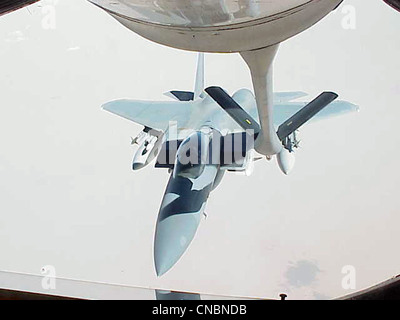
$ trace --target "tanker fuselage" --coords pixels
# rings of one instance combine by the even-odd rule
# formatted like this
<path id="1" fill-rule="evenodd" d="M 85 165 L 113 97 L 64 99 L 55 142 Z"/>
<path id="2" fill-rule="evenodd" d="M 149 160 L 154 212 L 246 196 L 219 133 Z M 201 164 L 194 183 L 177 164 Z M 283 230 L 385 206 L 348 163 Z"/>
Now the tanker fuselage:
<path id="1" fill-rule="evenodd" d="M 147 7 L 138 5 L 136 0 L 127 1 L 130 5 L 125 5 L 119 1 L 113 1 L 114 5 L 104 0 L 89 0 L 104 9 L 125 26 L 136 33 L 148 39 L 163 45 L 185 50 L 203 52 L 240 52 L 258 49 L 277 44 L 284 41 L 309 28 L 325 16 L 344 0 L 288 0 L 260 1 L 241 1 L 242 7 L 237 7 L 237 1 L 202 1 L 190 2 L 183 0 L 159 0 L 155 8 L 150 1 Z"/>

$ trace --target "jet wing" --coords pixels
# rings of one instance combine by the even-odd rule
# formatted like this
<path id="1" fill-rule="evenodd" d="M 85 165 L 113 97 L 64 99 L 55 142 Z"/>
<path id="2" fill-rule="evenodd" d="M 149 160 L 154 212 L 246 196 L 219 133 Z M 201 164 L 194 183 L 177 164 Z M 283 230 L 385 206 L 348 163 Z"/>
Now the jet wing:
<path id="1" fill-rule="evenodd" d="M 177 102 L 179 101 L 171 102 L 161 102 L 141 101 L 124 99 L 122 100 L 117 100 L 106 103 L 101 107 L 105 110 L 129 120 L 141 125 L 165 132 L 168 127 L 170 122 L 176 122 L 178 127 L 179 128 L 184 127 L 190 116 L 191 107 L 193 103 L 192 101 L 185 102 L 185 101 Z"/>
<path id="2" fill-rule="evenodd" d="M 313 122 L 353 112 L 359 111 L 359 107 L 355 105 L 345 101 L 334 101 L 311 119 L 310 122 Z M 289 102 L 291 103 L 277 104 L 274 105 L 274 125 L 278 126 L 285 122 L 288 119 L 308 104 L 305 102 Z"/>
<path id="3" fill-rule="evenodd" d="M 278 127 L 308 104 L 308 102 L 291 102 L 294 100 L 307 96 L 308 94 L 301 92 L 276 92 L 274 95 L 274 125 Z M 311 119 L 310 122 L 313 122 L 353 112 L 359 111 L 359 107 L 346 101 L 334 101 Z M 246 103 L 249 99 L 245 97 L 237 96 L 236 93 L 233 97 L 238 104 L 242 106 L 244 110 L 258 122 L 259 118 L 256 103 L 254 99 L 249 103 Z"/>
<path id="4" fill-rule="evenodd" d="M 194 107 L 195 101 L 171 101 L 165 102 L 132 100 L 124 99 L 109 102 L 102 106 L 103 109 L 117 115 L 141 125 L 165 132 L 168 127 L 170 122 L 176 122 L 178 128 L 185 128 L 188 124 L 189 120 L 194 118 L 201 122 L 203 117 L 207 118 L 213 113 L 213 118 L 223 126 L 231 128 L 232 124 L 223 122 L 224 117 L 230 117 L 223 112 L 220 114 L 215 112 L 221 110 L 213 104 L 208 105 L 208 108 L 204 107 L 200 114 L 193 116 L 193 111 L 198 108 Z M 287 102 L 304 95 L 303 93 L 287 93 L 275 95 L 274 114 L 274 124 L 277 128 L 288 119 L 303 108 L 308 102 Z M 358 111 L 358 106 L 345 101 L 335 101 L 328 106 L 311 119 L 310 122 L 316 121 Z M 243 108 L 258 121 L 258 114 L 255 102 L 244 104 Z M 236 99 L 241 106 L 243 101 Z"/>

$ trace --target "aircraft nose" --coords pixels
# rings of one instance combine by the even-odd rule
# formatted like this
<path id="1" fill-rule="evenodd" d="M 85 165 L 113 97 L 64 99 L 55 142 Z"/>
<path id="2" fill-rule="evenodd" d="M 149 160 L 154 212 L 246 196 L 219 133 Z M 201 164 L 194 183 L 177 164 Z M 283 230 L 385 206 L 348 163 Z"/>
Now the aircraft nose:
<path id="1" fill-rule="evenodd" d="M 145 165 L 145 164 L 137 162 L 133 162 L 132 167 L 133 170 L 136 171 L 142 169 Z"/>
<path id="2" fill-rule="evenodd" d="M 154 243 L 154 259 L 157 275 L 162 276 L 175 265 L 185 252 L 194 238 L 206 206 L 208 198 L 213 186 L 218 170 L 215 165 L 206 166 L 202 174 L 196 179 L 190 179 L 182 176 L 178 173 L 175 178 L 172 173 L 161 205 L 156 228 Z"/>
<path id="3" fill-rule="evenodd" d="M 159 277 L 163 275 L 174 266 L 185 252 L 192 241 L 195 235 L 200 222 L 203 208 L 199 212 L 191 213 L 181 213 L 169 216 L 163 220 L 158 221 L 156 230 L 154 248 L 154 255 L 156 272 Z"/>

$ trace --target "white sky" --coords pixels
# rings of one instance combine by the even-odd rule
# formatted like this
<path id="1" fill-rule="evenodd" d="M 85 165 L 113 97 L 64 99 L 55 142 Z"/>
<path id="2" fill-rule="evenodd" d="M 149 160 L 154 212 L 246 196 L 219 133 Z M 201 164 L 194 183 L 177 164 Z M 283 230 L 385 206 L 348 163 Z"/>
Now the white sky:
<path id="1" fill-rule="evenodd" d="M 340 98 L 360 105 L 360 113 L 311 125 L 301 130 L 302 148 L 298 153 L 295 171 L 288 177 L 283 176 L 275 162 L 258 161 L 252 177 L 227 174 L 221 185 L 211 196 L 207 209 L 208 219 L 203 222 L 193 243 L 181 261 L 164 277 L 156 279 L 152 252 L 154 231 L 159 207 L 168 177 L 167 171 L 150 167 L 138 172 L 131 172 L 132 150 L 129 139 L 140 131 L 141 127 L 100 110 L 100 104 L 116 98 L 163 99 L 162 93 L 171 89 L 192 90 L 194 80 L 196 54 L 163 47 L 141 38 L 123 27 L 99 9 L 82 0 L 59 0 L 56 6 L 56 28 L 48 31 L 42 27 L 43 14 L 38 4 L 0 18 L 1 111 L 0 126 L 0 270 L 39 274 L 43 265 L 54 265 L 59 277 L 120 284 L 146 286 L 220 294 L 274 298 L 283 291 L 291 298 L 332 298 L 353 292 L 342 288 L 342 266 L 353 265 L 357 272 L 357 291 L 400 273 L 400 257 L 397 253 L 400 236 L 398 148 L 400 137 L 398 130 L 400 87 L 399 83 L 400 15 L 380 1 L 345 0 L 345 5 L 355 5 L 357 25 L 355 30 L 344 30 L 341 25 L 344 14 L 339 10 L 308 31 L 282 44 L 275 65 L 275 91 L 306 91 L 313 97 L 326 89 L 340 93 Z M 206 55 L 206 85 L 220 85 L 232 93 L 243 87 L 251 88 L 250 76 L 245 64 L 237 54 L 224 55 Z"/>

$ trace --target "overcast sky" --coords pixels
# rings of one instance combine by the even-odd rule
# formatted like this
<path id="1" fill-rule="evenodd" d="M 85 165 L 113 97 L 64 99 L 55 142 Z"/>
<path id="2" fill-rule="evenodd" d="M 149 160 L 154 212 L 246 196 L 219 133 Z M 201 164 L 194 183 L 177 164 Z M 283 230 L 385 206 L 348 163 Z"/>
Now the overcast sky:
<path id="1" fill-rule="evenodd" d="M 356 269 L 357 291 L 400 273 L 400 257 L 398 253 L 400 213 L 399 180 L 400 136 L 398 130 L 400 87 L 399 81 L 400 15 L 381 1 L 347 0 L 343 3 L 356 8 L 356 29 L 347 31 L 342 25 L 345 14 L 340 9 L 309 30 L 281 45 L 275 64 L 275 91 L 306 91 L 311 99 L 325 89 L 336 91 L 342 99 L 360 105 L 359 113 L 310 125 L 301 130 L 302 148 L 298 151 L 295 169 L 290 176 L 283 176 L 275 162 L 258 161 L 251 177 L 227 174 L 219 188 L 212 194 L 206 210 L 208 218 L 202 222 L 196 238 L 180 262 L 162 278 L 156 279 L 153 263 L 153 238 L 158 211 L 168 178 L 168 172 L 150 166 L 139 172 L 131 172 L 132 150 L 129 138 L 138 134 L 142 127 L 101 110 L 100 106 L 111 99 L 124 98 L 163 100 L 162 93 L 172 89 L 189 90 L 193 89 L 196 55 L 151 43 L 126 29 L 104 12 L 83 0 L 58 0 L 56 7 L 56 29 L 46 29 L 42 7 L 53 2 L 49 0 L 0 18 L 1 109 L 0 124 L 0 270 L 39 274 L 43 265 L 54 265 L 59 277 L 121 284 L 205 292 L 218 294 L 274 298 L 284 291 L 291 298 L 332 298 L 353 292 L 342 288 L 342 268 L 349 264 Z M 238 54 L 206 54 L 206 85 L 220 85 L 232 93 L 241 88 L 251 88 L 250 74 Z"/>

